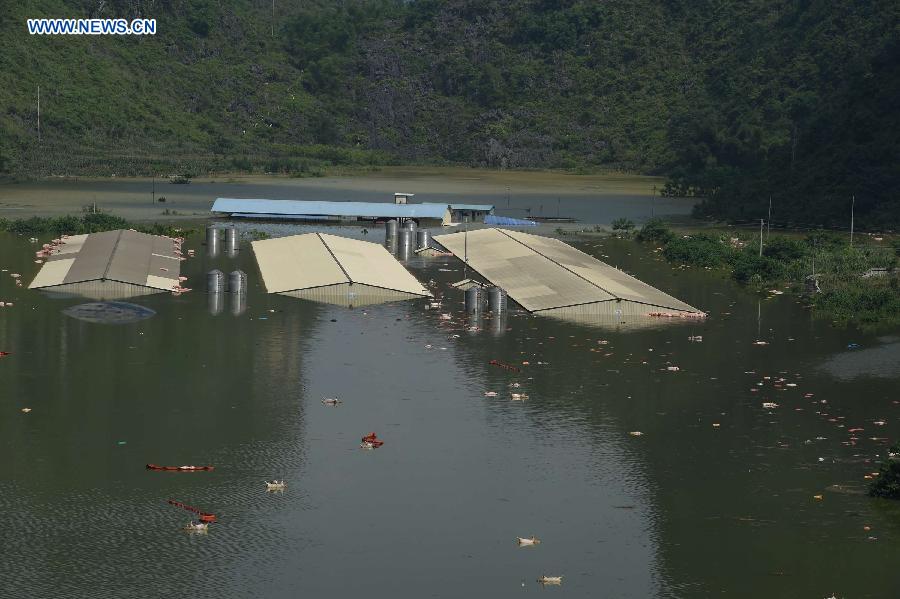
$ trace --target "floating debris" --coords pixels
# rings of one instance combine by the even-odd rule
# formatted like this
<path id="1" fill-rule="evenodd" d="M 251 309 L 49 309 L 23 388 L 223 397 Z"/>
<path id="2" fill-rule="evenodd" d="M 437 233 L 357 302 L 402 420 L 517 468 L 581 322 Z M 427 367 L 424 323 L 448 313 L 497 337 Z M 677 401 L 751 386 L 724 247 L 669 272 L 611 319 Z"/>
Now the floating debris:
<path id="1" fill-rule="evenodd" d="M 561 585 L 563 576 L 549 576 L 543 575 L 536 581 L 543 585 Z"/>
<path id="2" fill-rule="evenodd" d="M 276 479 L 270 482 L 265 481 L 267 491 L 282 491 L 286 488 L 286 484 L 284 480 Z"/>
<path id="3" fill-rule="evenodd" d="M 340 399 L 336 398 L 323 398 L 321 401 L 323 405 L 330 406 L 334 407 L 342 403 Z"/>
<path id="4" fill-rule="evenodd" d="M 189 532 L 194 533 L 204 534 L 208 532 L 209 523 L 200 522 L 196 523 L 194 521 L 190 521 L 185 525 L 184 530 Z"/>
<path id="5" fill-rule="evenodd" d="M 147 464 L 145 469 L 156 471 L 179 471 L 184 472 L 207 471 L 213 471 L 215 466 L 195 466 L 191 465 L 179 466 L 161 466 L 154 464 Z"/>
<path id="6" fill-rule="evenodd" d="M 530 537 L 517 537 L 517 542 L 519 546 L 533 546 L 541 543 L 542 542 L 533 535 Z"/>
<path id="7" fill-rule="evenodd" d="M 640 431 L 630 431 L 628 434 L 631 436 L 637 437 L 645 435 L 644 434 L 644 433 Z"/>
<path id="8" fill-rule="evenodd" d="M 376 432 L 372 432 L 362 437 L 360 447 L 364 449 L 375 449 L 380 447 L 384 444 L 383 440 L 378 439 Z"/>

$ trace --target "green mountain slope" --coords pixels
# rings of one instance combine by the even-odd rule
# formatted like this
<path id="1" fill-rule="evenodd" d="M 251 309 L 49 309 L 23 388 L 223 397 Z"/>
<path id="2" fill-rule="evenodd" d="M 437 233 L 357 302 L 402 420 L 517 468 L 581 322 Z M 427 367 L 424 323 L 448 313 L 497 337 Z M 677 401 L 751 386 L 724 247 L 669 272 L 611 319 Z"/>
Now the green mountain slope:
<path id="1" fill-rule="evenodd" d="M 897 73 L 898 6 L 893 2 L 630 0 L 501 0 L 286 2 L 265 0 L 31 0 L 0 13 L 0 169 L 19 174 L 193 172 L 228 169 L 311 172 L 323 164 L 450 163 L 509 168 L 610 168 L 670 174 L 670 192 L 706 196 L 703 211 L 733 218 L 758 218 L 771 194 L 781 220 L 826 222 L 844 215 L 849 194 L 856 193 L 862 221 L 900 220 L 893 198 L 898 180 Z M 26 17 L 156 17 L 158 35 L 145 37 L 29 36 Z M 41 141 L 37 142 L 37 86 L 41 86 Z"/>

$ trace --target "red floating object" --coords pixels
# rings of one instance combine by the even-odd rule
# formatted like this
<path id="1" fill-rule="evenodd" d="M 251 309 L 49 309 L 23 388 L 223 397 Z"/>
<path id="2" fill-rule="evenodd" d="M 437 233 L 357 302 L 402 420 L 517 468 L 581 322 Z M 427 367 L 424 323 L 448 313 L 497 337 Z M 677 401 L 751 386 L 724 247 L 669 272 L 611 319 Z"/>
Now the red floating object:
<path id="1" fill-rule="evenodd" d="M 157 471 L 180 471 L 184 472 L 201 471 L 210 471 L 214 470 L 214 466 L 161 466 L 154 464 L 147 464 L 145 469 Z"/>
<path id="2" fill-rule="evenodd" d="M 498 366 L 499 367 L 516 372 L 520 372 L 521 371 L 518 367 L 504 363 L 494 359 L 489 362 L 490 365 Z"/>
<path id="3" fill-rule="evenodd" d="M 377 438 L 376 432 L 372 432 L 362 437 L 361 441 L 364 443 L 368 443 L 377 448 L 383 446 L 384 442 Z"/>
<path id="4" fill-rule="evenodd" d="M 203 512 L 197 508 L 175 500 L 170 499 L 166 501 L 171 505 L 193 512 L 199 515 L 199 519 L 201 522 L 212 523 L 217 522 L 217 518 L 214 514 Z"/>

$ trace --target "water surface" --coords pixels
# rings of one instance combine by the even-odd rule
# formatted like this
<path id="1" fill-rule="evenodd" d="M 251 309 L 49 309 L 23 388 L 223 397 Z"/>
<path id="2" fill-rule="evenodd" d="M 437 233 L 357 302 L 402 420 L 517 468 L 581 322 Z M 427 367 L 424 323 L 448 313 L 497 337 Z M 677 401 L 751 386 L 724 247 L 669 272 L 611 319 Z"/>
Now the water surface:
<path id="1" fill-rule="evenodd" d="M 71 319 L 62 311 L 85 300 L 49 298 L 16 286 L 8 273 L 21 272 L 27 283 L 37 269 L 27 239 L 3 235 L 0 246 L 0 300 L 15 304 L 0 310 L 0 360 L 0 517 L 5 540 L 0 551 L 0 577 L 6 597 L 272 597 L 368 595 L 374 597 L 515 597 L 542 592 L 571 597 L 827 597 L 894 597 L 900 589 L 900 506 L 859 494 L 899 426 L 898 377 L 828 367 L 846 354 L 888 347 L 887 362 L 899 360 L 895 341 L 817 322 L 788 296 L 760 299 L 702 271 L 672 269 L 631 242 L 595 241 L 580 245 L 711 314 L 706 323 L 638 330 L 598 328 L 512 313 L 502 322 L 484 318 L 475 332 L 461 314 L 461 294 L 447 292 L 447 283 L 463 278 L 461 263 L 446 258 L 410 260 L 411 272 L 446 295 L 443 311 L 426 310 L 424 299 L 351 310 L 264 294 L 251 254 L 207 258 L 196 237 L 185 244 L 199 255 L 182 264 L 194 291 L 177 297 L 167 294 L 130 299 L 158 313 L 146 321 L 110 326 Z M 210 315 L 203 274 L 211 268 L 247 271 L 251 283 L 245 312 L 234 317 L 228 296 L 219 315 Z M 180 531 L 191 515 L 165 503 L 170 497 L 215 513 L 221 521 L 200 537 Z M 214 473 L 146 472 L 147 463 L 215 465 Z M 359 438 L 373 430 L 386 442 L 378 451 L 359 450 Z M 565 576 L 563 586 L 543 589 L 534 581 L 542 574 Z M 517 549 L 514 538 L 535 534 L 544 542 L 535 548 Z M 266 493 L 264 479 L 285 478 L 285 493 Z M 340 233 L 378 241 L 378 234 L 345 227 Z M 519 373 L 489 365 L 494 359 L 519 366 Z M 322 397 L 341 397 L 339 407 L 322 406 Z M 529 395 L 525 402 L 509 400 L 512 391 Z M 278 233 L 310 230 L 279 225 Z"/>

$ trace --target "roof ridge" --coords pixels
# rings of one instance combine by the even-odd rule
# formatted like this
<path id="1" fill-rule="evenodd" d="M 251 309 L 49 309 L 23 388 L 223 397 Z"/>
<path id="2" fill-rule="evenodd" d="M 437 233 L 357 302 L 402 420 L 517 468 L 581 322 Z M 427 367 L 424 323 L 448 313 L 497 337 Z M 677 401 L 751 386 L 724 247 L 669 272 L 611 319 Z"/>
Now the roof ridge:
<path id="1" fill-rule="evenodd" d="M 106 280 L 110 270 L 112 262 L 115 256 L 117 249 L 122 237 L 124 230 L 116 230 L 117 235 L 109 256 L 106 266 L 100 280 Z"/>
<path id="2" fill-rule="evenodd" d="M 355 283 L 347 271 L 337 258 L 325 240 L 323 239 L 322 234 L 317 232 L 316 234 L 318 238 L 342 272 L 347 279 L 347 280 L 351 285 Z"/>

